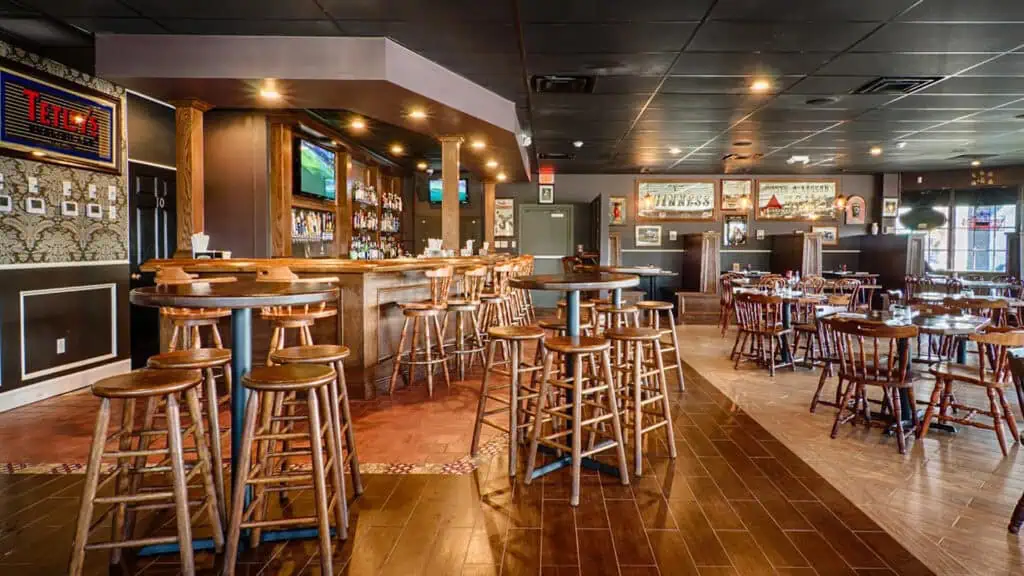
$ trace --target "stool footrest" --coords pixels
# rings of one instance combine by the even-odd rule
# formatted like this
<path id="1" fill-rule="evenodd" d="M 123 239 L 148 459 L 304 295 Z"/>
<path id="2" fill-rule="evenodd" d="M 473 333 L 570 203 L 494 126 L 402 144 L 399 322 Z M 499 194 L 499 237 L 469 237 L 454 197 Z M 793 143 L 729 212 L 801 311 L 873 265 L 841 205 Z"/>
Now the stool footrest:
<path id="1" fill-rule="evenodd" d="M 132 540 L 86 544 L 85 550 L 105 550 L 132 547 L 138 547 L 154 545 L 177 543 L 178 539 L 177 536 L 168 536 L 164 537 L 155 537 Z"/>

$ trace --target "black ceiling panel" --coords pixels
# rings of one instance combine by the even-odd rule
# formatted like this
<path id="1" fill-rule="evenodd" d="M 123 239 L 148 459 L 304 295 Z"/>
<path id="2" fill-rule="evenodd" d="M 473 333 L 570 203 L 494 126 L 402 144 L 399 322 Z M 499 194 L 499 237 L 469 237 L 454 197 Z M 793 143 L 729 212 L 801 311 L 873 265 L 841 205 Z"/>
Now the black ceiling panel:
<path id="1" fill-rule="evenodd" d="M 975 22 L 995 22 L 1024 21 L 1024 3 L 1011 0 L 926 0 L 899 19 L 901 20 L 916 21 Z"/>
<path id="2" fill-rule="evenodd" d="M 908 7 L 913 5 L 917 0 L 860 0 L 853 2 L 848 2 L 833 0 L 719 0 L 712 11 L 712 18 L 717 19 L 763 21 L 789 20 L 806 22 L 811 21 L 869 21 L 878 22 L 888 20 L 896 16 Z"/>
<path id="3" fill-rule="evenodd" d="M 849 94 L 858 88 L 875 79 L 877 77 L 859 76 L 833 76 L 818 75 L 807 77 L 789 85 L 785 93 L 792 94 L 823 95 L 827 96 L 831 95 L 840 96 Z"/>
<path id="4" fill-rule="evenodd" d="M 907 52 L 1001 52 L 1013 49 L 1024 42 L 1024 23 L 950 24 L 926 23 L 894 23 L 887 26 L 857 46 L 857 51 Z"/>
<path id="5" fill-rule="evenodd" d="M 874 24 L 860 23 L 791 23 L 769 22 L 757 23 L 735 22 L 709 22 L 698 31 L 689 49 L 695 51 L 742 52 L 758 51 L 769 52 L 794 52 L 837 51 L 846 49 L 874 28 Z"/>
<path id="6" fill-rule="evenodd" d="M 82 17 L 97 17 L 101 18 L 114 17 L 137 17 L 138 13 L 118 0 L 19 0 L 17 4 L 36 9 L 50 16 L 59 18 Z M 11 10 L 7 6 L 17 6 L 13 2 L 4 2 L 4 10 Z"/>
<path id="7" fill-rule="evenodd" d="M 967 75 L 990 75 L 995 76 L 1002 75 L 1017 76 L 1024 75 L 1024 53 L 1008 53 L 1000 56 L 994 59 L 968 71 Z"/>
<path id="8" fill-rule="evenodd" d="M 145 18 L 105 18 L 95 17 L 93 18 L 71 18 L 65 19 L 68 23 L 91 32 L 98 32 L 132 34 L 152 34 L 167 33 L 169 30 L 155 21 Z"/>
<path id="9" fill-rule="evenodd" d="M 680 50 L 696 26 L 692 23 L 660 22 L 662 23 L 599 23 L 574 24 L 530 23 L 524 25 L 524 41 L 528 54 L 537 53 L 593 53 L 656 52 L 672 52 Z"/>
<path id="10" fill-rule="evenodd" d="M 128 5 L 142 13 L 155 18 L 182 18 L 205 19 L 233 18 L 276 19 L 311 19 L 324 18 L 325 14 L 313 0 L 292 0 L 288 1 L 266 0 L 120 0 L 122 4 Z M 48 4 L 51 0 L 35 0 Z M 72 3 L 77 0 L 62 0 Z"/>
<path id="11" fill-rule="evenodd" d="M 956 109 L 972 109 L 979 110 L 1006 105 L 1018 98 L 1012 95 L 951 95 L 928 93 L 915 93 L 899 100 L 893 105 L 900 108 Z"/>
<path id="12" fill-rule="evenodd" d="M 743 76 L 669 76 L 662 88 L 662 92 L 668 94 L 749 94 L 751 81 L 749 77 Z M 787 85 L 796 81 L 800 77 L 777 78 L 774 88 L 769 93 L 778 92 Z"/>
<path id="13" fill-rule="evenodd" d="M 802 74 L 812 73 L 828 59 L 832 52 L 818 53 L 755 53 L 733 52 L 695 52 L 687 51 L 682 54 L 670 73 L 677 75 L 727 75 L 772 76 Z"/>
<path id="14" fill-rule="evenodd" d="M 182 33 L 187 32 L 197 34 L 222 35 L 279 35 L 302 36 L 330 36 L 337 35 L 338 31 L 335 25 L 331 21 L 324 18 L 313 20 L 285 19 L 273 20 L 235 19 L 203 19 L 199 20 L 185 19 L 165 19 L 157 21 L 171 33 Z"/>
<path id="15" fill-rule="evenodd" d="M 477 0 L 446 0 L 442 2 L 416 0 L 264 0 L 264 2 L 276 2 L 282 4 L 307 2 L 313 4 L 319 3 L 334 18 L 340 20 L 387 20 L 415 22 L 436 22 L 441 23 L 475 21 L 511 22 L 513 15 L 512 2 L 481 2 Z M 244 2 L 249 0 L 238 0 Z"/>
<path id="16" fill-rule="evenodd" d="M 567 54 L 537 53 L 529 53 L 528 64 L 530 74 L 574 74 L 604 76 L 623 76 L 627 75 L 660 77 L 667 72 L 676 56 L 676 52 L 640 52 L 636 53 Z"/>
<path id="17" fill-rule="evenodd" d="M 921 90 L 925 94 L 970 94 L 993 95 L 1003 94 L 1014 95 L 1024 95 L 1024 77 L 1003 76 L 997 77 L 969 76 L 957 76 Z"/>
<path id="18" fill-rule="evenodd" d="M 906 53 L 848 52 L 839 56 L 820 70 L 820 74 L 829 75 L 882 76 L 929 76 L 953 74 L 992 57 L 992 54 L 942 54 Z"/>
<path id="19" fill-rule="evenodd" d="M 699 21 L 705 13 L 714 0 L 687 0 L 683 1 L 665 0 L 650 2 L 625 2 L 621 0 L 520 0 L 522 19 L 527 22 L 643 22 Z"/>

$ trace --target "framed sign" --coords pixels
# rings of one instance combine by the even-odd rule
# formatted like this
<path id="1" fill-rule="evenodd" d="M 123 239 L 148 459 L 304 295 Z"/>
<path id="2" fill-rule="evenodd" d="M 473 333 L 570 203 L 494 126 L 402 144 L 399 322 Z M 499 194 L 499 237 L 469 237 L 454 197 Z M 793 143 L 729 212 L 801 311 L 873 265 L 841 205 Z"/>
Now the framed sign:
<path id="1" fill-rule="evenodd" d="M 747 212 L 752 205 L 752 192 L 753 184 L 752 180 L 746 179 L 741 180 L 727 179 L 721 180 L 721 198 L 720 209 L 723 211 L 738 211 Z"/>
<path id="2" fill-rule="evenodd" d="M 756 218 L 766 220 L 810 221 L 825 220 L 835 220 L 835 202 L 840 189 L 836 179 L 820 180 L 783 180 L 757 180 L 757 207 Z"/>
<path id="3" fill-rule="evenodd" d="M 822 237 L 822 245 L 837 245 L 839 234 L 837 226 L 811 226 L 811 232 L 820 234 Z"/>
<path id="4" fill-rule="evenodd" d="M 852 196 L 847 200 L 846 207 L 846 225 L 863 225 L 866 221 L 866 204 L 864 198 L 860 196 Z"/>
<path id="5" fill-rule="evenodd" d="M 120 103 L 118 99 L 55 79 L 51 81 L 37 80 L 35 72 L 30 75 L 0 65 L 0 146 L 16 155 L 31 156 L 33 160 L 64 163 L 119 173 L 120 129 Z"/>
<path id="6" fill-rule="evenodd" d="M 625 221 L 626 201 L 626 197 L 610 197 L 610 216 L 609 225 L 623 225 Z"/>
<path id="7" fill-rule="evenodd" d="M 636 199 L 637 221 L 642 222 L 675 221 L 714 221 L 716 217 L 716 184 L 715 180 L 656 179 L 638 179 L 636 187 Z"/>
<path id="8" fill-rule="evenodd" d="M 748 231 L 748 221 L 746 215 L 726 215 L 724 218 L 724 231 L 723 238 L 725 246 L 742 246 L 747 243 Z"/>
<path id="9" fill-rule="evenodd" d="M 882 216 L 888 218 L 894 218 L 898 216 L 899 208 L 899 202 L 898 198 L 883 198 L 883 205 Z"/>
<path id="10" fill-rule="evenodd" d="M 495 237 L 514 237 L 514 199 L 495 199 L 494 234 Z"/>
<path id="11" fill-rule="evenodd" d="M 653 225 L 639 225 L 635 227 L 635 245 L 639 247 L 642 246 L 662 246 L 662 226 Z"/>
<path id="12" fill-rule="evenodd" d="M 538 204 L 552 204 L 554 201 L 554 186 L 550 184 L 542 184 L 538 186 Z"/>

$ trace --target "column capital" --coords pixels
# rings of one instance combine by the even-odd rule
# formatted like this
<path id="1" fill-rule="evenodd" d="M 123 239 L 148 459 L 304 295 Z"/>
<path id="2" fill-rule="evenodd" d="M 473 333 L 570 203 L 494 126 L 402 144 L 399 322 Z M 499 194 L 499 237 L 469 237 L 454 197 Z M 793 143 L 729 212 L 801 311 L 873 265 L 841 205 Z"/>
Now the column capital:
<path id="1" fill-rule="evenodd" d="M 169 102 L 178 109 L 183 108 L 189 108 L 204 112 L 208 111 L 214 107 L 214 105 L 199 99 L 191 98 L 186 99 L 174 100 Z"/>
<path id="2" fill-rule="evenodd" d="M 448 143 L 453 143 L 460 144 L 465 141 L 464 137 L 459 135 L 443 135 L 438 138 L 443 144 Z"/>

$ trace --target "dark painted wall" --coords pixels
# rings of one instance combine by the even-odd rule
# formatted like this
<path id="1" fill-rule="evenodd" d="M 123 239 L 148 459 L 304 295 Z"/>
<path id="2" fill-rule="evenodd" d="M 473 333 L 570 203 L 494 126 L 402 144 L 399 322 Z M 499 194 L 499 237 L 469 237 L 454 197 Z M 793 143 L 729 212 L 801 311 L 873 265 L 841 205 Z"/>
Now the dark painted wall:
<path id="1" fill-rule="evenodd" d="M 128 151 L 129 159 L 174 167 L 176 162 L 175 151 L 175 113 L 173 109 L 147 99 L 129 93 L 127 97 L 126 116 Z"/>
<path id="2" fill-rule="evenodd" d="M 406 198 L 412 200 L 411 225 L 411 236 L 402 238 L 404 243 L 415 254 L 421 253 L 426 246 L 426 238 L 441 238 L 441 205 L 429 203 L 429 178 L 440 177 L 439 173 L 429 176 L 422 173 L 418 173 L 405 182 L 412 182 L 412 190 Z M 483 229 L 484 218 L 483 182 L 472 175 L 463 174 L 462 178 L 467 178 L 468 205 L 460 205 L 460 222 L 459 227 L 460 247 L 464 246 L 468 239 L 474 239 L 474 250 L 479 249 L 484 238 Z"/>

